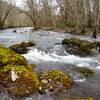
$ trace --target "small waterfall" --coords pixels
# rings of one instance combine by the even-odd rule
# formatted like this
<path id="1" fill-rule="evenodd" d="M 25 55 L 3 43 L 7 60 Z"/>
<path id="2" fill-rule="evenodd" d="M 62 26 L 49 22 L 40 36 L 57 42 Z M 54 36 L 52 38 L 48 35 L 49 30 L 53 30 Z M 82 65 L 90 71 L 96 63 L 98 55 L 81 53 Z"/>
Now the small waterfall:
<path id="1" fill-rule="evenodd" d="M 23 55 L 26 59 L 32 62 L 42 62 L 47 63 L 48 62 L 52 62 L 59 63 L 57 62 L 67 64 L 71 64 L 81 67 L 87 66 L 85 67 L 91 67 L 91 62 L 97 63 L 95 62 L 97 61 L 92 58 L 87 57 L 83 58 L 79 57 L 80 56 L 71 55 L 67 53 L 66 52 L 64 48 L 62 48 L 64 47 L 60 45 L 56 45 L 53 49 L 51 49 L 47 52 L 41 50 L 37 48 L 32 48 L 31 51 L 30 49 L 28 53 Z"/>
<path id="2" fill-rule="evenodd" d="M 61 45 L 55 45 L 55 47 L 54 48 L 49 50 L 50 55 L 51 54 L 55 54 L 61 56 L 65 56 L 69 55 L 66 51 L 64 47 Z"/>

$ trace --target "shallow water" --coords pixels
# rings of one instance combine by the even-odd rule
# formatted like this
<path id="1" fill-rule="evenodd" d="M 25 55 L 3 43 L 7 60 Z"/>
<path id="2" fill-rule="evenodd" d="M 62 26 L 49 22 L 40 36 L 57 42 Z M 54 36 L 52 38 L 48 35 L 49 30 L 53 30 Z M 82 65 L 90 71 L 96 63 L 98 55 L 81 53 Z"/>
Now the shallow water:
<path id="1" fill-rule="evenodd" d="M 82 39 L 86 39 L 92 41 L 91 37 L 87 36 L 75 35 L 71 35 L 67 33 L 62 33 L 47 31 L 37 31 L 33 32 L 32 33 L 31 28 L 18 28 L 16 33 L 13 32 L 13 29 L 9 29 L 1 31 L 0 32 L 0 43 L 3 44 L 8 47 L 13 44 L 23 42 L 21 41 L 26 41 L 30 40 L 35 42 L 37 45 L 37 47 L 32 48 L 34 47 L 29 48 L 29 49 L 28 53 L 23 55 L 30 63 L 33 63 L 37 65 L 36 71 L 37 70 L 41 70 L 56 69 L 60 69 L 64 71 L 65 73 L 69 73 L 76 82 L 75 86 L 71 89 L 67 91 L 64 92 L 66 93 L 61 93 L 56 96 L 57 95 L 50 94 L 42 95 L 38 94 L 34 94 L 31 96 L 27 98 L 24 99 L 26 100 L 61 100 L 64 96 L 71 97 L 76 98 L 74 97 L 84 96 L 86 97 L 93 96 L 95 100 L 100 100 L 100 54 L 95 55 L 90 57 L 81 57 L 73 55 L 71 55 L 67 53 L 66 52 L 61 44 L 61 43 L 64 38 L 77 37 Z M 75 68 L 78 67 L 88 67 L 93 69 L 96 71 L 96 75 L 94 77 L 87 79 L 75 72 Z M 0 98 L 3 98 L 1 100 L 11 100 L 9 99 L 5 99 L 5 96 L 8 96 L 3 93 L 3 96 L 1 93 Z M 97 42 L 98 40 L 99 42 L 100 38 L 99 36 Z M 59 96 L 59 99 L 58 98 Z"/>

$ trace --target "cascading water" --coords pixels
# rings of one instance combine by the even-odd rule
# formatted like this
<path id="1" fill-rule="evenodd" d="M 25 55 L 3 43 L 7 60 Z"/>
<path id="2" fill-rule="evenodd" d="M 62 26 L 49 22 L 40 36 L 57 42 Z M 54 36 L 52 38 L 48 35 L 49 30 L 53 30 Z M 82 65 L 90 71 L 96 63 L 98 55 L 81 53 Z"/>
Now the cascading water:
<path id="1" fill-rule="evenodd" d="M 55 54 L 61 56 L 65 56 L 69 55 L 65 50 L 65 48 L 61 45 L 55 45 L 54 48 L 53 48 L 49 50 L 49 54 Z"/>
<path id="2" fill-rule="evenodd" d="M 83 58 L 73 55 L 71 55 L 67 53 L 66 52 L 63 46 L 61 45 L 54 45 L 56 46 L 52 49 L 50 49 L 46 54 L 46 52 L 41 50 L 37 48 L 31 48 L 28 53 L 23 55 L 27 60 L 30 60 L 34 62 L 36 61 L 37 62 L 56 62 L 68 64 L 71 64 L 81 67 L 87 66 L 85 67 L 91 67 L 91 62 L 96 64 L 97 63 L 99 62 L 96 60 L 93 59 L 95 58 L 91 58 L 87 57 Z"/>

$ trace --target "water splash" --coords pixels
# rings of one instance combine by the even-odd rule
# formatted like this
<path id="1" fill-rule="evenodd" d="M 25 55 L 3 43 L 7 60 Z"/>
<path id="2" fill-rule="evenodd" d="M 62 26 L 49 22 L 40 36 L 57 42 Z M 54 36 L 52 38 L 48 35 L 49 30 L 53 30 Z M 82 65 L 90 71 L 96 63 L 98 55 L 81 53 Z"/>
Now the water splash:
<path id="1" fill-rule="evenodd" d="M 39 62 L 43 61 L 41 62 L 56 62 L 68 64 L 72 64 L 80 67 L 85 67 L 83 66 L 90 67 L 91 65 L 91 61 L 93 63 L 94 61 L 94 63 L 97 61 L 93 60 L 93 58 L 86 57 L 84 58 L 78 57 L 80 56 L 71 55 L 67 53 L 66 52 L 62 46 L 57 46 L 57 44 L 54 48 L 49 50 L 49 52 L 45 53 L 47 52 L 37 49 L 39 48 L 34 48 L 30 50 L 29 51 L 28 53 L 23 55 L 26 59 L 33 61 Z"/>

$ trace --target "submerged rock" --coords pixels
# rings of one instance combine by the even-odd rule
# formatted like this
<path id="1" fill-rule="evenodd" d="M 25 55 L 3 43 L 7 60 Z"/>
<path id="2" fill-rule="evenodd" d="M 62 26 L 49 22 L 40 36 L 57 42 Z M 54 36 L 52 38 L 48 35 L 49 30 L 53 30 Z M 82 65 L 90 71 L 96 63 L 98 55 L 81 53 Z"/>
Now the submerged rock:
<path id="1" fill-rule="evenodd" d="M 38 90 L 38 86 L 39 82 L 36 74 L 34 70 L 35 65 L 31 65 L 27 63 L 26 59 L 22 56 L 21 56 L 18 54 L 17 54 L 13 51 L 9 49 L 4 47 L 5 46 L 0 45 L 0 85 L 4 87 L 5 89 L 6 87 L 7 92 L 11 94 L 11 95 L 20 96 L 22 97 L 23 96 L 29 95 L 35 91 Z"/>
<path id="2" fill-rule="evenodd" d="M 66 74 L 60 70 L 50 70 L 48 71 L 47 71 L 41 74 L 39 78 L 41 83 L 40 85 L 41 89 L 40 87 L 41 90 L 39 90 L 46 93 L 47 91 L 57 93 L 72 87 L 74 83 L 74 82 L 70 77 L 68 74 Z M 41 78 L 42 76 L 42 80 Z"/>
<path id="3" fill-rule="evenodd" d="M 77 38 L 73 38 L 69 39 L 64 39 L 62 42 L 62 43 L 64 46 L 67 52 L 73 54 L 80 55 L 84 56 L 92 54 L 96 51 L 98 46 L 97 43 L 93 42 L 90 42 L 86 40 L 81 40 Z"/>
<path id="4" fill-rule="evenodd" d="M 85 77 L 87 78 L 95 75 L 95 71 L 92 69 L 85 67 L 80 67 L 82 68 L 78 67 L 77 66 L 76 71 L 81 74 Z"/>
<path id="5" fill-rule="evenodd" d="M 22 54 L 24 54 L 28 52 L 28 48 L 26 47 L 36 46 L 35 43 L 29 42 L 21 42 L 23 43 L 13 45 L 9 47 L 11 49 L 17 53 Z"/>
<path id="6" fill-rule="evenodd" d="M 17 30 L 15 29 L 12 31 L 15 33 L 17 33 Z"/>

